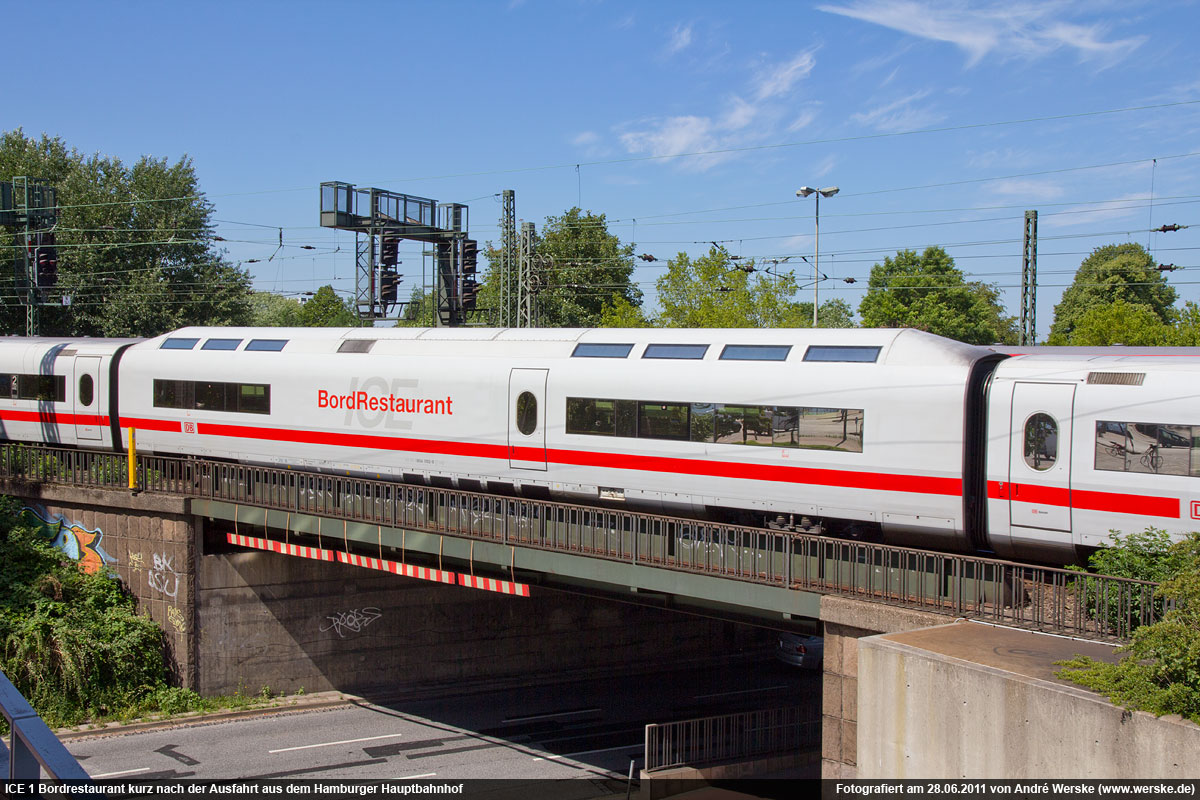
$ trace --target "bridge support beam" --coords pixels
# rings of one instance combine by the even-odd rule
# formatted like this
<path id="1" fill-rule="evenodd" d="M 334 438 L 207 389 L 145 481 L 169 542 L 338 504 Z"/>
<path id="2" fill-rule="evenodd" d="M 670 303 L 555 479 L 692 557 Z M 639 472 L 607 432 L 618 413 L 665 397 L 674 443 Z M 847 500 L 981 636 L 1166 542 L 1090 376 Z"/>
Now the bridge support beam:
<path id="1" fill-rule="evenodd" d="M 953 618 L 932 613 L 877 604 L 845 597 L 826 595 L 821 598 L 820 615 L 824 629 L 824 673 L 823 680 L 821 778 L 826 779 L 849 780 L 857 778 L 858 676 L 858 639 L 872 635 L 913 630 L 951 623 Z"/>

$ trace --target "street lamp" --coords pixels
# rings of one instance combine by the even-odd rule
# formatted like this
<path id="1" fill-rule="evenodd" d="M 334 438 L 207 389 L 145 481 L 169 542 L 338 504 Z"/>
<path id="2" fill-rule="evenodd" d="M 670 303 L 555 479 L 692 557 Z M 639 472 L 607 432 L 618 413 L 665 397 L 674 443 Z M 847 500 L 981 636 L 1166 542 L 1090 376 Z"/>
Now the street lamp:
<path id="1" fill-rule="evenodd" d="M 798 197 L 807 197 L 815 193 L 817 195 L 815 207 L 815 232 L 814 285 L 813 320 L 812 327 L 816 328 L 818 324 L 817 314 L 818 302 L 818 288 L 820 276 L 819 267 L 819 201 L 822 196 L 829 198 L 839 192 L 839 187 L 835 186 L 823 188 L 816 188 L 803 186 L 795 192 Z"/>

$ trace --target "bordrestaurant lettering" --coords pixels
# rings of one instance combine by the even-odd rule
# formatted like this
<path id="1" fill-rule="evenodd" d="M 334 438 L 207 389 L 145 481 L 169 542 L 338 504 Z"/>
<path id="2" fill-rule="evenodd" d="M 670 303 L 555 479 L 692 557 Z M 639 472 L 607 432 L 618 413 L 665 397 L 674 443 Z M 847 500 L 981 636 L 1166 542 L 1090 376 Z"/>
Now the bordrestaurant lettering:
<path id="1" fill-rule="evenodd" d="M 452 415 L 452 398 L 448 396 L 443 399 L 407 398 L 393 395 L 380 395 L 359 391 L 348 394 L 340 394 L 318 389 L 317 403 L 320 408 L 416 414 L 439 415 Z"/>

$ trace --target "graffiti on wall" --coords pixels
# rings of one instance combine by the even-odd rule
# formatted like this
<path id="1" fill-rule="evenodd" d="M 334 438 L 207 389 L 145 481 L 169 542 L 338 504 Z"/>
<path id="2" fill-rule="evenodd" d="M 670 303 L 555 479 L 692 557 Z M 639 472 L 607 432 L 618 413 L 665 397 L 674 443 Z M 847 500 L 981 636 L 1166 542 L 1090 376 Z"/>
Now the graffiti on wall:
<path id="1" fill-rule="evenodd" d="M 322 624 L 319 628 L 320 632 L 334 631 L 341 638 L 345 638 L 345 632 L 360 633 L 375 620 L 379 619 L 383 615 L 377 607 L 368 607 L 361 609 L 354 609 L 347 611 L 339 611 L 324 618 L 330 621 L 328 625 Z"/>
<path id="2" fill-rule="evenodd" d="M 89 529 L 76 522 L 72 522 L 62 515 L 52 515 L 43 508 L 26 506 L 21 509 L 27 521 L 41 533 L 52 545 L 80 563 L 83 570 L 89 573 L 96 573 L 109 564 L 115 563 L 116 559 L 106 553 L 101 544 L 104 533 L 99 529 Z"/>
<path id="3" fill-rule="evenodd" d="M 179 580 L 179 573 L 173 568 L 173 557 L 169 557 L 164 553 L 154 553 L 153 558 L 153 567 L 148 576 L 150 586 L 168 597 L 175 598 L 178 592 Z"/>

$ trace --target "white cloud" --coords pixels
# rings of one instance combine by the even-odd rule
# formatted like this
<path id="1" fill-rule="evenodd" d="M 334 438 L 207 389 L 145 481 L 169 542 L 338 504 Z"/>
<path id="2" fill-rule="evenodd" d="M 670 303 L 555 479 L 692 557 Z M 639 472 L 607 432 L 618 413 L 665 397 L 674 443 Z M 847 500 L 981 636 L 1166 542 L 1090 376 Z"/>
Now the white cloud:
<path id="1" fill-rule="evenodd" d="M 593 145 L 599 141 L 599 135 L 592 131 L 585 131 L 580 133 L 571 139 L 571 144 L 578 146 L 586 146 Z"/>
<path id="2" fill-rule="evenodd" d="M 931 93 L 927 89 L 913 93 L 867 111 L 853 114 L 851 118 L 855 121 L 882 132 L 892 133 L 909 131 L 931 126 L 945 119 L 946 115 L 928 108 L 917 107 L 915 104 L 924 99 Z"/>
<path id="3" fill-rule="evenodd" d="M 998 195 L 1014 197 L 1030 201 L 1050 201 L 1061 198 L 1064 192 L 1061 185 L 1049 182 L 1025 179 L 1003 179 L 984 183 L 984 188 Z"/>
<path id="4" fill-rule="evenodd" d="M 624 125 L 618 138 L 628 153 L 662 157 L 716 150 L 734 149 L 771 137 L 786 116 L 797 114 L 791 99 L 799 83 L 811 73 L 815 65 L 813 51 L 806 51 L 780 63 L 763 67 L 750 82 L 746 95 L 733 95 L 727 98 L 725 108 L 718 113 L 682 115 L 642 120 Z M 732 157 L 735 153 L 713 153 L 687 159 L 682 165 L 686 170 L 703 171 Z M 796 130 L 809 124 L 815 116 L 815 111 L 804 108 L 787 129 Z"/>
<path id="5" fill-rule="evenodd" d="M 667 55 L 672 55 L 685 49 L 691 44 L 693 33 L 691 24 L 684 27 L 677 25 L 673 28 L 669 37 L 666 49 Z"/>
<path id="6" fill-rule="evenodd" d="M 722 143 L 713 133 L 714 124 L 708 117 L 690 116 L 679 116 L 649 121 L 647 129 L 621 134 L 620 140 L 629 153 L 664 157 L 720 149 Z M 685 163 L 687 168 L 702 171 L 728 158 L 730 154 L 712 154 L 688 159 Z"/>
<path id="7" fill-rule="evenodd" d="M 1143 35 L 1106 40 L 1107 27 L 1098 23 L 1084 24 L 1062 18 L 1088 7 L 1068 2 L 1015 2 L 969 3 L 964 0 L 936 0 L 930 3 L 911 0 L 857 0 L 845 5 L 820 5 L 820 10 L 883 26 L 921 38 L 953 44 L 967 54 L 967 67 L 974 66 L 991 54 L 1003 60 L 1040 58 L 1062 49 L 1073 50 L 1081 61 L 1097 60 L 1112 64 L 1127 56 L 1148 39 Z"/>
<path id="8" fill-rule="evenodd" d="M 811 73 L 816 63 L 814 53 L 810 50 L 799 54 L 789 61 L 772 67 L 760 73 L 756 78 L 753 94 L 758 101 L 788 94 L 796 82 L 805 78 Z"/>

